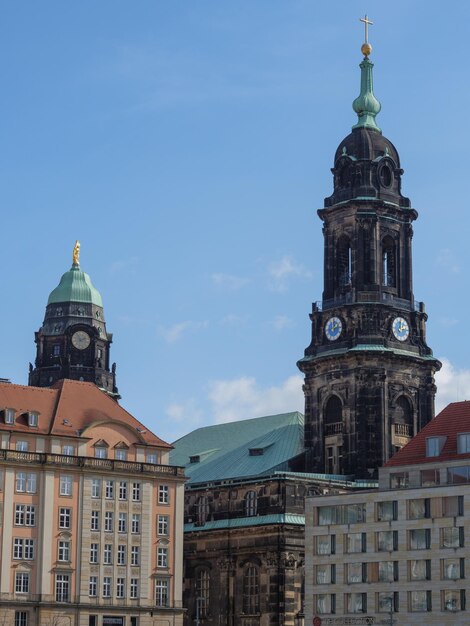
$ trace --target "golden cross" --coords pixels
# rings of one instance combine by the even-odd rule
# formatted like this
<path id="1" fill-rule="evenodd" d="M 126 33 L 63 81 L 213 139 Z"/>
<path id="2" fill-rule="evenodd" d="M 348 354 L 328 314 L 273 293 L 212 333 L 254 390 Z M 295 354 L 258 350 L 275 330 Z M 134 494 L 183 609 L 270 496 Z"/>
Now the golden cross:
<path id="1" fill-rule="evenodd" d="M 360 21 L 364 23 L 365 27 L 365 43 L 369 43 L 368 40 L 368 26 L 373 24 L 374 23 L 369 20 L 367 15 L 365 15 L 364 18 L 360 18 Z"/>

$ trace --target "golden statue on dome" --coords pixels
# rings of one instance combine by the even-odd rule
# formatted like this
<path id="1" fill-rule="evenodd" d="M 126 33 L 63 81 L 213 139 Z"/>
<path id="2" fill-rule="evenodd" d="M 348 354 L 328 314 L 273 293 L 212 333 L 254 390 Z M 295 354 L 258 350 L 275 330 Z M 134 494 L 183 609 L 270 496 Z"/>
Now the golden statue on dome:
<path id="1" fill-rule="evenodd" d="M 75 245 L 73 249 L 73 265 L 75 266 L 79 266 L 80 246 L 80 242 L 76 239 Z"/>

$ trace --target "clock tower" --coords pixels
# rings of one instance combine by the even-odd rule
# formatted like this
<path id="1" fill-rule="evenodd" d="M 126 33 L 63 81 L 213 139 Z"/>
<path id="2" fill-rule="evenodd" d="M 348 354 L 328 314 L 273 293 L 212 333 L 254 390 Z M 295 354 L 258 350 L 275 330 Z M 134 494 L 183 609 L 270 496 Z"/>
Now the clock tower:
<path id="1" fill-rule="evenodd" d="M 35 334 L 37 353 L 34 367 L 30 363 L 29 376 L 29 386 L 49 387 L 59 380 L 65 378 L 95 383 L 101 389 L 117 399 L 119 398 L 115 377 L 115 364 L 110 368 L 110 346 L 112 342 L 112 334 L 107 332 L 101 295 L 93 285 L 89 276 L 81 270 L 79 260 L 80 245 L 77 241 L 74 248 L 72 268 L 62 276 L 59 285 L 49 294 L 43 326 Z"/>
<path id="2" fill-rule="evenodd" d="M 333 169 L 334 189 L 318 213 L 323 223 L 324 249 L 324 285 L 322 301 L 313 305 L 311 314 L 312 332 L 311 342 L 298 365 L 305 377 L 305 471 L 366 477 L 375 477 L 378 468 L 434 417 L 434 374 L 441 366 L 426 343 L 426 315 L 424 303 L 415 301 L 412 280 L 412 225 L 418 215 L 401 191 L 402 170 L 397 149 L 382 133 L 375 119 L 381 107 L 373 92 L 373 65 L 369 58 L 372 48 L 366 38 L 362 51 L 360 96 L 352 103 L 359 120 L 336 150 Z"/>

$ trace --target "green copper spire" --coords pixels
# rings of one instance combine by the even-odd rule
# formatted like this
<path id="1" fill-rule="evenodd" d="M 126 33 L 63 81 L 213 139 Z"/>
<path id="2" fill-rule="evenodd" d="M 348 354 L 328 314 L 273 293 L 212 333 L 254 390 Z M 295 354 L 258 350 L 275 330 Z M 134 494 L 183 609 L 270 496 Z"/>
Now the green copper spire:
<path id="1" fill-rule="evenodd" d="M 375 122 L 375 118 L 381 109 L 381 105 L 374 95 L 373 90 L 373 72 L 372 74 L 373 63 L 369 60 L 369 56 L 372 51 L 372 47 L 368 40 L 368 26 L 373 23 L 368 20 L 367 14 L 359 20 L 365 24 L 365 41 L 361 48 L 364 58 L 360 65 L 361 71 L 361 86 L 360 95 L 354 101 L 352 106 L 358 117 L 358 122 L 352 129 L 361 128 L 370 128 L 382 132 Z"/>

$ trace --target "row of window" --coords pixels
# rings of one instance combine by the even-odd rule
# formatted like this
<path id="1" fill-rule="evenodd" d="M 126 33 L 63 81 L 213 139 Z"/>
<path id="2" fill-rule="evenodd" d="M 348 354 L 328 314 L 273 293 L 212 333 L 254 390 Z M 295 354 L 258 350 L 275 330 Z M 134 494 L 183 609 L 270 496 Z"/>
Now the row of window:
<path id="1" fill-rule="evenodd" d="M 203 524 L 207 521 L 210 511 L 209 499 L 207 495 L 201 495 L 198 499 L 195 506 L 197 520 L 199 524 Z M 258 505 L 258 497 L 256 491 L 250 490 L 245 494 L 244 501 L 244 508 L 245 516 L 250 517 L 257 515 Z"/>
<path id="2" fill-rule="evenodd" d="M 16 411 L 12 408 L 5 408 L 4 411 L 4 420 L 5 424 L 9 425 L 13 425 L 15 422 L 15 415 Z M 39 414 L 33 411 L 29 411 L 27 414 L 27 421 L 29 427 L 38 427 L 38 418 Z"/>
<path id="3" fill-rule="evenodd" d="M 412 612 L 427 612 L 433 610 L 431 591 L 424 590 L 406 592 L 402 594 L 406 600 L 405 610 Z M 441 595 L 441 603 L 437 610 L 453 612 L 462 611 L 466 609 L 466 601 L 465 590 L 442 590 Z M 398 612 L 400 608 L 400 592 L 382 592 L 375 594 L 375 611 L 381 613 Z M 351 613 L 366 613 L 368 609 L 368 598 L 366 593 L 351 593 L 344 594 L 343 601 L 344 612 Z M 337 610 L 337 594 L 316 594 L 313 599 L 314 603 L 314 611 L 319 614 L 335 614 Z"/>
<path id="4" fill-rule="evenodd" d="M 437 486 L 441 484 L 441 478 L 444 472 L 436 468 L 427 469 L 421 470 L 419 474 L 419 479 L 416 484 L 410 481 L 410 473 L 406 471 L 390 473 L 390 489 L 400 489 L 418 486 L 426 487 L 433 486 Z M 470 465 L 462 466 L 446 468 L 446 484 L 456 485 L 461 484 L 468 484 L 470 481 Z"/>
<path id="5" fill-rule="evenodd" d="M 441 453 L 447 440 L 447 436 L 435 436 L 426 438 L 426 457 L 435 457 L 440 456 Z M 465 454 L 470 453 L 470 433 L 459 433 L 457 436 L 457 454 Z"/>
<path id="6" fill-rule="evenodd" d="M 417 519 L 462 516 L 464 511 L 464 496 L 447 496 L 445 497 L 411 499 L 406 502 L 406 519 L 411 520 Z M 317 522 L 318 526 L 337 524 L 348 524 L 366 521 L 366 504 L 361 504 L 349 505 L 325 506 L 317 507 Z M 375 508 L 375 521 L 396 521 L 398 517 L 398 500 L 377 502 Z"/>
<path id="7" fill-rule="evenodd" d="M 128 514 L 125 512 L 119 512 L 117 515 L 117 533 L 127 533 L 129 529 L 128 518 Z M 103 516 L 104 520 L 103 527 L 104 532 L 114 532 L 115 522 L 115 513 L 111 511 L 105 511 Z M 96 510 L 91 511 L 90 526 L 90 531 L 101 531 L 101 512 Z M 132 514 L 130 520 L 130 531 L 132 534 L 136 534 L 140 533 L 141 523 L 141 514 Z"/>
<path id="8" fill-rule="evenodd" d="M 258 615 L 260 612 L 260 577 L 258 565 L 250 564 L 244 570 L 242 584 L 242 612 L 246 615 Z M 197 606 L 197 612 L 200 618 L 204 618 L 208 615 L 210 607 L 210 572 L 206 569 L 201 569 L 197 571 L 195 583 L 196 587 L 195 591 L 195 595 Z"/>
<path id="9" fill-rule="evenodd" d="M 464 527 L 453 527 L 448 527 L 440 528 L 440 548 L 456 548 L 463 547 L 465 539 Z M 378 531 L 374 533 L 375 542 L 374 549 L 378 552 L 389 552 L 398 550 L 399 530 L 388 530 L 386 531 Z M 420 528 L 418 529 L 412 529 L 407 531 L 407 548 L 410 550 L 429 549 L 431 546 L 431 528 Z M 344 553 L 350 553 L 367 552 L 367 533 L 349 533 L 344 536 L 343 543 Z M 315 537 L 315 551 L 317 555 L 328 555 L 336 553 L 336 535 L 333 534 L 329 535 L 319 535 Z"/>
<path id="10" fill-rule="evenodd" d="M 127 481 L 104 480 L 104 495 L 105 499 L 114 499 L 116 494 L 121 502 L 128 500 L 128 492 L 130 491 L 132 501 L 136 502 L 141 501 L 141 483 L 133 483 L 128 487 Z M 17 493 L 37 493 L 37 473 L 31 472 L 17 471 L 15 477 L 15 489 Z M 59 496 L 73 496 L 73 488 L 74 476 L 70 474 L 61 474 L 59 480 Z M 157 498 L 158 504 L 170 504 L 170 493 L 168 485 L 159 485 Z M 92 498 L 102 498 L 102 488 L 102 479 L 92 479 Z"/>
<path id="11" fill-rule="evenodd" d="M 55 598 L 56 602 L 70 602 L 70 594 L 71 576 L 68 574 L 56 574 L 55 579 Z M 31 576 L 29 572 L 17 572 L 15 575 L 15 592 L 18 594 L 29 594 L 31 587 Z"/>
<path id="12" fill-rule="evenodd" d="M 399 580 L 399 561 L 381 561 L 379 562 L 367 562 L 347 563 L 344 567 L 344 584 L 383 582 L 395 582 Z M 463 558 L 450 558 L 440 560 L 440 580 L 456 580 L 465 578 L 465 562 Z M 407 581 L 431 580 L 431 560 L 426 559 L 407 561 Z M 314 572 L 314 579 L 317 585 L 337 583 L 336 564 L 315 565 Z"/>

